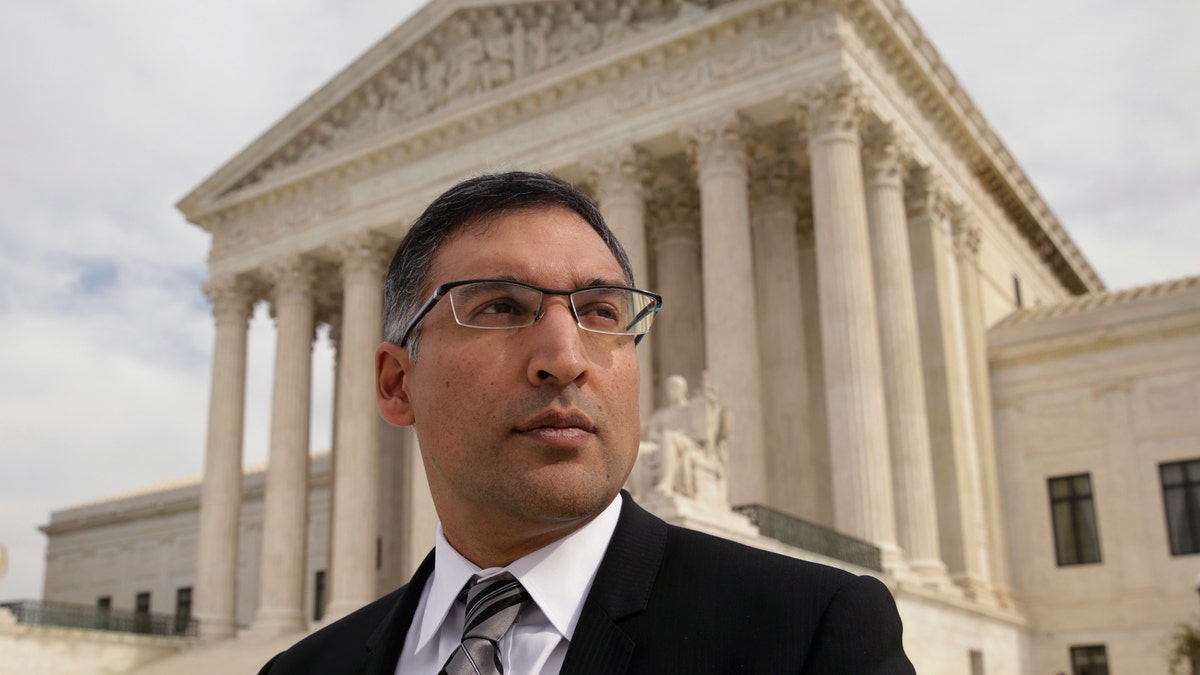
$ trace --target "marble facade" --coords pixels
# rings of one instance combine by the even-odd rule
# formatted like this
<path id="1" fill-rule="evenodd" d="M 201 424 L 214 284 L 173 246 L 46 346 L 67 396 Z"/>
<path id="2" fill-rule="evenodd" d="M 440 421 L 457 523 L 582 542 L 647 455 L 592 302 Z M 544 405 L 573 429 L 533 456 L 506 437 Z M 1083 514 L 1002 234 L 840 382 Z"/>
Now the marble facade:
<path id="1" fill-rule="evenodd" d="M 1026 305 L 1056 306 L 1103 292 L 1105 287 L 898 0 L 555 1 L 511 3 L 434 0 L 187 195 L 178 205 L 189 220 L 213 235 L 207 285 L 216 327 L 207 449 L 196 524 L 196 613 L 207 638 L 306 631 L 315 540 L 331 580 L 326 617 L 340 616 L 402 582 L 432 542 L 432 510 L 412 435 L 383 427 L 373 408 L 371 351 L 382 334 L 379 286 L 388 253 L 429 200 L 458 180 L 483 171 L 519 167 L 555 172 L 591 193 L 628 250 L 639 284 L 664 294 L 667 303 L 653 333 L 641 347 L 644 418 L 665 403 L 668 375 L 699 384 L 707 373 L 736 422 L 728 445 L 728 503 L 768 507 L 871 543 L 881 550 L 885 576 L 926 655 L 913 655 L 921 672 L 962 672 L 972 651 L 996 673 L 1030 666 L 1068 671 L 1063 644 L 1038 639 L 1041 613 L 1028 613 L 1030 565 L 1014 480 L 1033 469 L 1012 463 L 1006 408 L 999 407 L 994 324 Z M 244 569 L 246 517 L 241 468 L 247 325 L 254 303 L 270 303 L 278 327 L 269 460 L 264 476 L 257 569 Z M 338 350 L 332 464 L 327 473 L 325 529 L 313 531 L 308 426 L 312 338 L 325 323 Z M 912 623 L 978 628 L 942 646 Z"/>

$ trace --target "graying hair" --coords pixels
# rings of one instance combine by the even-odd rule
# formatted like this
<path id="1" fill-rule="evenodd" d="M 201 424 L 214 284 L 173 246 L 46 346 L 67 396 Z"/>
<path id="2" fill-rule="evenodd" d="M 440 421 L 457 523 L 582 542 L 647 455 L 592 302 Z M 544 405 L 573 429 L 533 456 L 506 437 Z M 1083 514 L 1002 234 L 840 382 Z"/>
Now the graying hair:
<path id="1" fill-rule="evenodd" d="M 604 220 L 598 207 L 586 194 L 565 181 L 549 174 L 516 171 L 482 175 L 462 181 L 435 199 L 415 222 L 399 245 L 390 265 L 384 287 L 384 315 L 385 339 L 398 344 L 406 327 L 432 290 L 428 288 L 430 267 L 437 252 L 450 237 L 463 228 L 485 224 L 488 219 L 525 209 L 557 206 L 569 209 L 577 214 L 594 229 L 616 259 L 629 286 L 634 286 L 633 272 L 627 254 Z M 410 338 L 407 347 L 415 360 L 420 333 L 419 326 Z"/>

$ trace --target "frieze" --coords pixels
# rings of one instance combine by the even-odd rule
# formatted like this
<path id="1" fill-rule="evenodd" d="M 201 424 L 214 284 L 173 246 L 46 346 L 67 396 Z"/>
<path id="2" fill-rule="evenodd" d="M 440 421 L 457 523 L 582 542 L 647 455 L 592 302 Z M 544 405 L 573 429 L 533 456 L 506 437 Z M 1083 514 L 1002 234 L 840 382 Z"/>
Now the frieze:
<path id="1" fill-rule="evenodd" d="M 348 185 L 323 182 L 316 185 L 270 193 L 262 199 L 236 206 L 213 217 L 211 229 L 214 235 L 210 255 L 214 259 L 236 251 L 245 250 L 282 237 L 289 233 L 309 228 L 315 224 L 333 217 L 349 208 L 352 199 Z"/>
<path id="2" fill-rule="evenodd" d="M 683 62 L 659 76 L 632 83 L 617 89 L 610 96 L 610 109 L 616 113 L 624 113 L 651 105 L 676 96 L 731 80 L 743 78 L 752 72 L 766 70 L 775 65 L 822 46 L 839 42 L 840 38 L 837 15 L 815 16 L 802 24 L 798 30 L 779 31 L 741 46 L 735 51 Z M 687 54 L 675 54 L 680 58 Z"/>
<path id="3" fill-rule="evenodd" d="M 693 2 L 643 0 L 611 2 L 568 3 L 548 2 L 469 9 L 459 12 L 402 53 L 380 72 L 237 184 L 233 190 L 257 183 L 275 174 L 340 149 L 529 76 L 571 62 L 656 27 L 736 0 Z"/>

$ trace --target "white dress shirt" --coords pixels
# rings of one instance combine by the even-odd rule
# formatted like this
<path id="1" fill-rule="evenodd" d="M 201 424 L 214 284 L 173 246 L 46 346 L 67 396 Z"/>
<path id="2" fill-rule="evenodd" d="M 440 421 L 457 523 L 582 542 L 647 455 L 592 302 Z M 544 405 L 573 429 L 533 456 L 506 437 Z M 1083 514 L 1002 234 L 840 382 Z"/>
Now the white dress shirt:
<path id="1" fill-rule="evenodd" d="M 618 521 L 622 499 L 619 494 L 608 507 L 589 523 L 570 535 L 519 559 L 504 568 L 481 569 L 463 557 L 446 540 L 439 522 L 435 547 L 435 568 L 423 589 L 396 668 L 397 675 L 436 675 L 460 643 L 465 617 L 465 606 L 455 600 L 468 579 L 478 574 L 483 580 L 507 570 L 523 585 L 535 604 L 528 604 L 499 643 L 501 658 L 506 674 L 552 675 L 559 673 L 595 575 Z"/>

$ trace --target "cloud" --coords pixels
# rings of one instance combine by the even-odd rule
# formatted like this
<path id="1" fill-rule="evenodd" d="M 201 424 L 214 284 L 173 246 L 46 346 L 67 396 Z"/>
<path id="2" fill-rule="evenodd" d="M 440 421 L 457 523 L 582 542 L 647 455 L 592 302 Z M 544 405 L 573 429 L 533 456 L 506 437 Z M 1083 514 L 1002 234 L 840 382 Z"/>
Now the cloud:
<path id="1" fill-rule="evenodd" d="M 183 221 L 172 204 L 411 12 L 412 2 L 291 0 L 217 1 L 202 3 L 128 3 L 115 0 L 76 0 L 52 3 L 5 3 L 0 20 L 0 88 L 6 92 L 0 163 L 0 320 L 5 330 L 0 358 L 0 541 L 10 549 L 10 570 L 0 585 L 0 598 L 41 596 L 44 538 L 35 530 L 55 509 L 200 473 L 204 450 L 213 326 L 201 289 L 209 236 Z M 249 334 L 245 459 L 249 464 L 266 461 L 275 334 L 270 317 L 259 307 Z M 333 358 L 326 339 L 314 348 L 312 445 L 329 447 Z"/>

